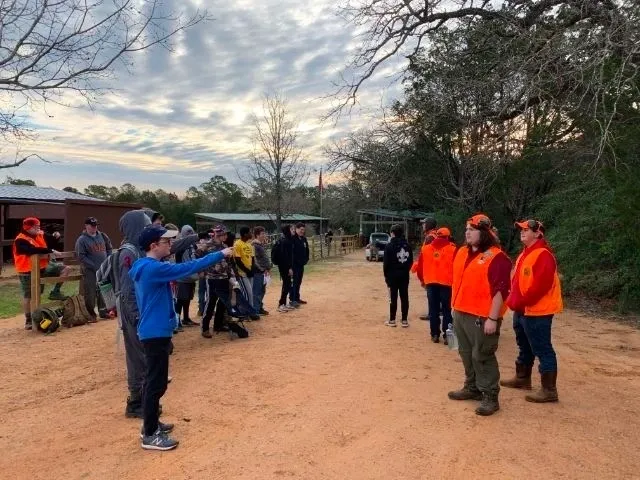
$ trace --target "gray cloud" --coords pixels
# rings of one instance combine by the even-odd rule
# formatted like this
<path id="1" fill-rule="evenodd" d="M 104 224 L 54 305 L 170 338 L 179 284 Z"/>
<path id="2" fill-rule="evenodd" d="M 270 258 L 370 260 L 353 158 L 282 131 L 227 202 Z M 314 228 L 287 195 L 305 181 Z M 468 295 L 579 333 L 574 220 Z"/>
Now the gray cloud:
<path id="1" fill-rule="evenodd" d="M 134 56 L 130 75 L 122 66 L 115 88 L 119 97 L 113 101 L 108 98 L 92 113 L 85 111 L 79 118 L 94 120 L 88 125 L 80 119 L 76 127 L 68 120 L 61 135 L 56 131 L 55 143 L 67 152 L 61 158 L 81 186 L 94 181 L 85 177 L 93 169 L 85 167 L 91 160 L 67 153 L 73 148 L 115 158 L 102 183 L 122 172 L 122 182 L 151 177 L 160 186 L 180 185 L 185 188 L 215 174 L 221 174 L 235 179 L 236 166 L 243 161 L 251 147 L 249 136 L 251 132 L 250 118 L 243 115 L 258 107 L 263 92 L 283 91 L 299 121 L 317 124 L 319 116 L 328 110 L 329 104 L 318 99 L 332 92 L 339 73 L 349 60 L 349 47 L 354 41 L 353 30 L 335 15 L 336 2 L 329 0 L 318 0 L 310 6 L 291 0 L 265 0 L 261 2 L 224 2 L 208 0 L 204 4 L 215 18 L 174 37 L 174 53 L 162 48 L 155 48 Z M 327 138 L 336 138 L 355 128 L 365 121 L 357 114 L 340 120 L 337 133 L 329 122 L 301 135 L 308 147 L 318 154 Z M 157 156 L 174 160 L 178 168 L 166 168 L 150 173 L 148 162 L 135 175 L 135 160 L 123 161 L 130 155 Z M 364 99 L 369 92 L 374 107 L 379 102 L 380 90 L 389 82 L 385 78 L 372 80 L 363 92 Z M 194 9 L 187 2 L 173 0 L 164 2 L 168 10 Z M 299 12 L 312 8 L 318 8 L 304 19 Z M 75 112 L 60 110 L 67 121 Z M 53 168 L 48 178 L 55 179 Z"/>

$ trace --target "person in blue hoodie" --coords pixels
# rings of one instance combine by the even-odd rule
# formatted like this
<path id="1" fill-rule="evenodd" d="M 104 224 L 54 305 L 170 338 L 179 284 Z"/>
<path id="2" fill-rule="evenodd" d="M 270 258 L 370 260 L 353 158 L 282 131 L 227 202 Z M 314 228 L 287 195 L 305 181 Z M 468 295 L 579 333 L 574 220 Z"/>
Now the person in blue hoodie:
<path id="1" fill-rule="evenodd" d="M 134 283 L 136 298 L 140 316 L 137 329 L 138 336 L 143 346 L 146 363 L 146 370 L 143 391 L 143 413 L 144 421 L 141 433 L 143 449 L 166 451 L 176 448 L 179 443 L 167 435 L 173 430 L 173 425 L 159 422 L 159 401 L 166 391 L 167 383 L 170 345 L 173 332 L 177 325 L 177 317 L 174 307 L 170 283 L 193 274 L 204 270 L 230 256 L 234 250 L 227 248 L 218 252 L 214 252 L 200 259 L 177 264 L 163 262 L 164 258 L 170 255 L 172 242 L 178 234 L 177 230 L 169 230 L 159 225 L 152 225 L 145 228 L 139 235 L 138 243 L 146 255 L 134 263 L 129 272 L 130 276 Z"/>

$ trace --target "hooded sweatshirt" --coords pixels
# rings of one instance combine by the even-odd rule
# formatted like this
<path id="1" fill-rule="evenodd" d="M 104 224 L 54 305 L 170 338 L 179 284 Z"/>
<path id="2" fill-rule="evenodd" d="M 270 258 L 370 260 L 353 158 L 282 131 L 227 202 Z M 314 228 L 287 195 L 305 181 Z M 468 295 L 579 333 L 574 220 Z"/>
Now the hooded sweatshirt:
<path id="1" fill-rule="evenodd" d="M 385 248 L 383 262 L 383 269 L 386 285 L 408 283 L 410 270 L 413 263 L 413 254 L 412 249 L 404 237 L 392 237 L 390 241 Z"/>
<path id="2" fill-rule="evenodd" d="M 125 213 L 120 219 L 119 224 L 119 228 L 123 238 L 123 242 L 118 253 L 117 272 L 120 289 L 118 314 L 120 318 L 121 322 L 127 322 L 137 324 L 139 319 L 139 313 L 136 298 L 134 284 L 129 275 L 129 271 L 135 262 L 140 258 L 144 257 L 145 255 L 138 245 L 138 238 L 143 229 L 152 222 L 143 210 L 133 210 Z"/>
<path id="3" fill-rule="evenodd" d="M 175 263 L 184 263 L 196 259 L 196 253 L 197 249 L 196 245 L 199 239 L 194 230 L 190 225 L 184 225 L 177 239 L 171 247 L 171 253 L 174 254 L 175 259 Z M 182 283 L 192 283 L 198 280 L 198 275 L 197 274 L 177 280 Z"/>
<path id="4" fill-rule="evenodd" d="M 133 265 L 129 273 L 134 282 L 136 296 L 140 317 L 138 324 L 138 337 L 142 341 L 154 338 L 172 338 L 176 322 L 176 316 L 170 283 L 179 279 L 201 271 L 222 260 L 224 256 L 222 252 L 214 252 L 200 259 L 186 263 L 176 264 L 160 261 L 150 257 L 141 258 Z"/>
<path id="5" fill-rule="evenodd" d="M 75 246 L 75 251 L 82 266 L 91 271 L 96 272 L 102 263 L 111 252 L 112 247 L 111 242 L 107 235 L 101 232 L 97 232 L 94 236 L 89 235 L 85 230 L 77 240 Z"/>

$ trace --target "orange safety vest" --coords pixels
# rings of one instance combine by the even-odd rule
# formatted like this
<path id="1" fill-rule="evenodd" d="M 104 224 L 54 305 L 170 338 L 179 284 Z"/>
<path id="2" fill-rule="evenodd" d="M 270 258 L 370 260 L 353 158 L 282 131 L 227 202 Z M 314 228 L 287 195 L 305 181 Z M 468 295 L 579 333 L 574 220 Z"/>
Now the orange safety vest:
<path id="1" fill-rule="evenodd" d="M 563 304 L 559 277 L 556 269 L 552 286 L 549 290 L 535 305 L 525 307 L 525 315 L 530 316 L 541 316 L 559 313 L 563 310 Z M 516 270 L 521 262 L 520 271 L 518 282 L 521 294 L 525 295 L 534 281 L 534 276 L 533 267 L 540 255 L 545 251 L 550 251 L 545 248 L 537 248 L 530 253 L 523 259 L 523 253 L 521 253 L 516 262 Z"/>
<path id="2" fill-rule="evenodd" d="M 436 249 L 432 243 L 422 247 L 421 250 L 423 273 L 422 277 L 425 284 L 435 284 L 451 286 L 453 282 L 453 263 L 456 250 L 456 246 L 450 243 L 440 249 Z"/>
<path id="3" fill-rule="evenodd" d="M 39 233 L 35 238 L 20 232 L 17 236 L 13 244 L 13 256 L 15 268 L 17 273 L 31 273 L 31 256 L 17 253 L 15 241 L 20 239 L 28 241 L 33 247 L 42 248 L 48 248 L 43 234 Z M 39 258 L 40 270 L 45 269 L 49 263 L 49 259 L 47 257 Z"/>
<path id="4" fill-rule="evenodd" d="M 452 308 L 458 311 L 484 318 L 489 316 L 493 298 L 491 294 L 491 289 L 488 277 L 489 268 L 492 262 L 501 251 L 498 247 L 493 246 L 479 255 L 466 265 L 469 254 L 469 248 L 461 247 L 455 257 L 453 267 Z M 502 305 L 500 316 L 506 312 L 506 304 Z"/>

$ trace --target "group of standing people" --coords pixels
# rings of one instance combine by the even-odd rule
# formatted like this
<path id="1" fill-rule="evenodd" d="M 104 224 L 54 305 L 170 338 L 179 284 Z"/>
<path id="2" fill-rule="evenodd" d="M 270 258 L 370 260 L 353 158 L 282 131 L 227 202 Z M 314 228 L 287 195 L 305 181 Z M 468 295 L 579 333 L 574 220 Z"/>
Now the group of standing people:
<path id="1" fill-rule="evenodd" d="M 394 225 L 391 230 L 391 240 L 384 252 L 384 275 L 390 294 L 390 315 L 385 325 L 396 327 L 397 295 L 401 295 L 402 327 L 408 327 L 408 289 L 410 272 L 414 271 L 427 294 L 428 314 L 419 318 L 429 320 L 431 341 L 438 344 L 441 333 L 447 345 L 446 328 L 452 324 L 458 343 L 458 352 L 463 362 L 465 377 L 463 388 L 448 393 L 451 400 L 481 400 L 475 414 L 488 416 L 500 409 L 498 397 L 500 386 L 532 390 L 531 376 L 535 358 L 538 358 L 541 387 L 538 391 L 525 397 L 527 401 L 541 403 L 557 401 L 557 362 L 551 339 L 551 328 L 554 315 L 563 310 L 561 289 L 555 256 L 544 237 L 544 225 L 539 220 L 529 219 L 513 224 L 519 231 L 523 248 L 514 265 L 501 247 L 498 234 L 489 217 L 483 214 L 477 214 L 468 219 L 465 226 L 465 244 L 457 248 L 453 241 L 450 229 L 446 227 L 437 228 L 434 218 L 423 221 L 424 241 L 417 262 L 412 262 L 411 251 L 399 225 Z M 507 309 L 513 310 L 513 326 L 519 351 L 515 364 L 516 370 L 514 378 L 501 381 L 496 352 L 498 348 L 501 326 Z"/>

